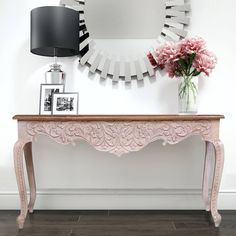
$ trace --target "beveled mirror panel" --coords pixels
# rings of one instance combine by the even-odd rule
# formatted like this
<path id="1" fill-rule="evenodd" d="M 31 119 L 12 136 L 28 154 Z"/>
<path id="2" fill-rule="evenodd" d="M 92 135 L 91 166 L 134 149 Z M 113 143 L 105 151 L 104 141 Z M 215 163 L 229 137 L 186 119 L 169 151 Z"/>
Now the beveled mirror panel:
<path id="1" fill-rule="evenodd" d="M 113 81 L 123 80 L 126 82 L 130 82 L 132 78 L 143 79 L 145 74 L 154 75 L 154 69 L 147 58 L 147 53 L 152 51 L 161 43 L 167 41 L 177 41 L 186 36 L 185 26 L 189 24 L 189 19 L 186 14 L 190 11 L 190 5 L 188 0 L 146 0 L 144 1 L 138 0 L 61 0 L 60 4 L 80 11 L 80 50 L 81 54 L 80 65 L 89 65 L 89 69 L 91 73 L 99 72 L 102 78 L 111 77 Z"/>

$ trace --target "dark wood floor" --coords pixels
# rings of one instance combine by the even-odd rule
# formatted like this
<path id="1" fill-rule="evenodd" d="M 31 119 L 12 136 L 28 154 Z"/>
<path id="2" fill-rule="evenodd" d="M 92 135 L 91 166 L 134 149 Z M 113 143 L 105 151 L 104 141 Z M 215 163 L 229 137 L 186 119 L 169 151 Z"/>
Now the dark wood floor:
<path id="1" fill-rule="evenodd" d="M 35 213 L 28 216 L 23 230 L 18 231 L 15 221 L 18 211 L 0 211 L 0 236 L 85 236 L 161 236 L 236 236 L 236 211 L 222 211 L 223 220 L 220 228 L 215 228 L 211 222 L 209 214 L 204 211 L 35 211 Z"/>

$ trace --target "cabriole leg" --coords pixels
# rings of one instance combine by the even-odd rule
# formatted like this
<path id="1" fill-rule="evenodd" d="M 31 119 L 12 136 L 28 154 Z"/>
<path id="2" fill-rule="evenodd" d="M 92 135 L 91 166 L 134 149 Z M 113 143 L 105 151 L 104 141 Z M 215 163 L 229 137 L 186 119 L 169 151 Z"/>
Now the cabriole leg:
<path id="1" fill-rule="evenodd" d="M 217 207 L 218 195 L 219 192 L 222 175 L 224 162 L 224 147 L 223 143 L 219 140 L 218 140 L 214 142 L 213 143 L 215 150 L 215 165 L 213 178 L 213 182 L 211 198 L 211 214 L 216 227 L 220 227 L 219 226 L 221 222 L 221 216 L 218 211 Z"/>
<path id="2" fill-rule="evenodd" d="M 24 226 L 25 219 L 27 215 L 28 208 L 27 203 L 27 195 L 25 181 L 24 177 L 23 158 L 23 152 L 25 144 L 24 142 L 18 141 L 14 146 L 14 163 L 16 178 L 19 192 L 20 200 L 20 205 L 21 211 L 20 209 L 20 214 L 17 218 L 17 221 L 19 229 L 22 229 Z"/>
<path id="3" fill-rule="evenodd" d="M 34 206 L 36 198 L 36 187 L 35 178 L 34 169 L 32 153 L 32 142 L 30 142 L 26 144 L 24 150 L 26 165 L 28 177 L 29 182 L 30 194 L 30 199 L 28 207 L 30 213 L 33 213 Z"/>
<path id="4" fill-rule="evenodd" d="M 211 192 L 212 182 L 210 182 L 211 178 L 212 169 L 212 165 L 214 150 L 213 144 L 207 141 L 205 143 L 206 148 L 205 149 L 205 160 L 203 178 L 203 182 L 202 186 L 203 192 L 203 198 L 205 205 L 205 207 L 206 211 L 210 211 L 210 204 Z"/>

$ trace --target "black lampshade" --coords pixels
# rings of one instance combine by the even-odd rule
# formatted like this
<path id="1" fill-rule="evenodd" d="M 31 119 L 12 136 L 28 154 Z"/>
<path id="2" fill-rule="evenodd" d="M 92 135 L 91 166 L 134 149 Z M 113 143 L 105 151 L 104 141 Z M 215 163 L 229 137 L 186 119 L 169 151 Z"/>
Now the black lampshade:
<path id="1" fill-rule="evenodd" d="M 48 6 L 36 8 L 31 11 L 31 52 L 38 55 L 47 56 L 51 56 L 64 57 L 78 55 L 79 53 L 79 15 L 78 11 L 64 7 L 56 6 Z"/>

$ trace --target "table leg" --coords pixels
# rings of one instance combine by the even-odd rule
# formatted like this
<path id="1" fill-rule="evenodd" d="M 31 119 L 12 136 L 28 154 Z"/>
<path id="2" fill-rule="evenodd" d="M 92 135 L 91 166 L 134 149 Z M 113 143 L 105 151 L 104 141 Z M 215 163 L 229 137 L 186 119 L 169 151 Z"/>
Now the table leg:
<path id="1" fill-rule="evenodd" d="M 215 165 L 213 178 L 213 182 L 211 198 L 211 214 L 216 227 L 220 227 L 219 226 L 221 222 L 221 216 L 218 212 L 217 205 L 218 195 L 220 187 L 220 184 L 222 176 L 224 161 L 224 147 L 223 143 L 219 140 L 218 140 L 214 142 L 213 143 L 215 150 Z"/>
<path id="2" fill-rule="evenodd" d="M 36 198 L 36 187 L 35 178 L 34 169 L 32 153 L 32 142 L 30 142 L 25 145 L 24 150 L 26 165 L 28 177 L 29 182 L 30 194 L 30 199 L 28 207 L 30 213 L 33 213 L 34 206 Z"/>
<path id="3" fill-rule="evenodd" d="M 27 195 L 25 181 L 24 175 L 23 160 L 23 153 L 24 147 L 26 143 L 19 140 L 19 141 L 16 142 L 14 146 L 14 163 L 16 178 L 19 192 L 20 200 L 20 207 L 21 209 L 20 214 L 17 218 L 17 222 L 20 230 L 21 229 L 22 229 L 24 225 L 25 219 L 26 218 L 28 209 L 27 204 Z"/>
<path id="4" fill-rule="evenodd" d="M 212 161 L 214 150 L 213 144 L 207 141 L 205 143 L 206 147 L 205 152 L 205 162 L 204 166 L 203 183 L 202 187 L 203 191 L 203 198 L 205 205 L 205 207 L 206 211 L 210 211 L 210 198 L 211 192 L 212 182 L 210 182 L 211 173 L 212 169 Z"/>

